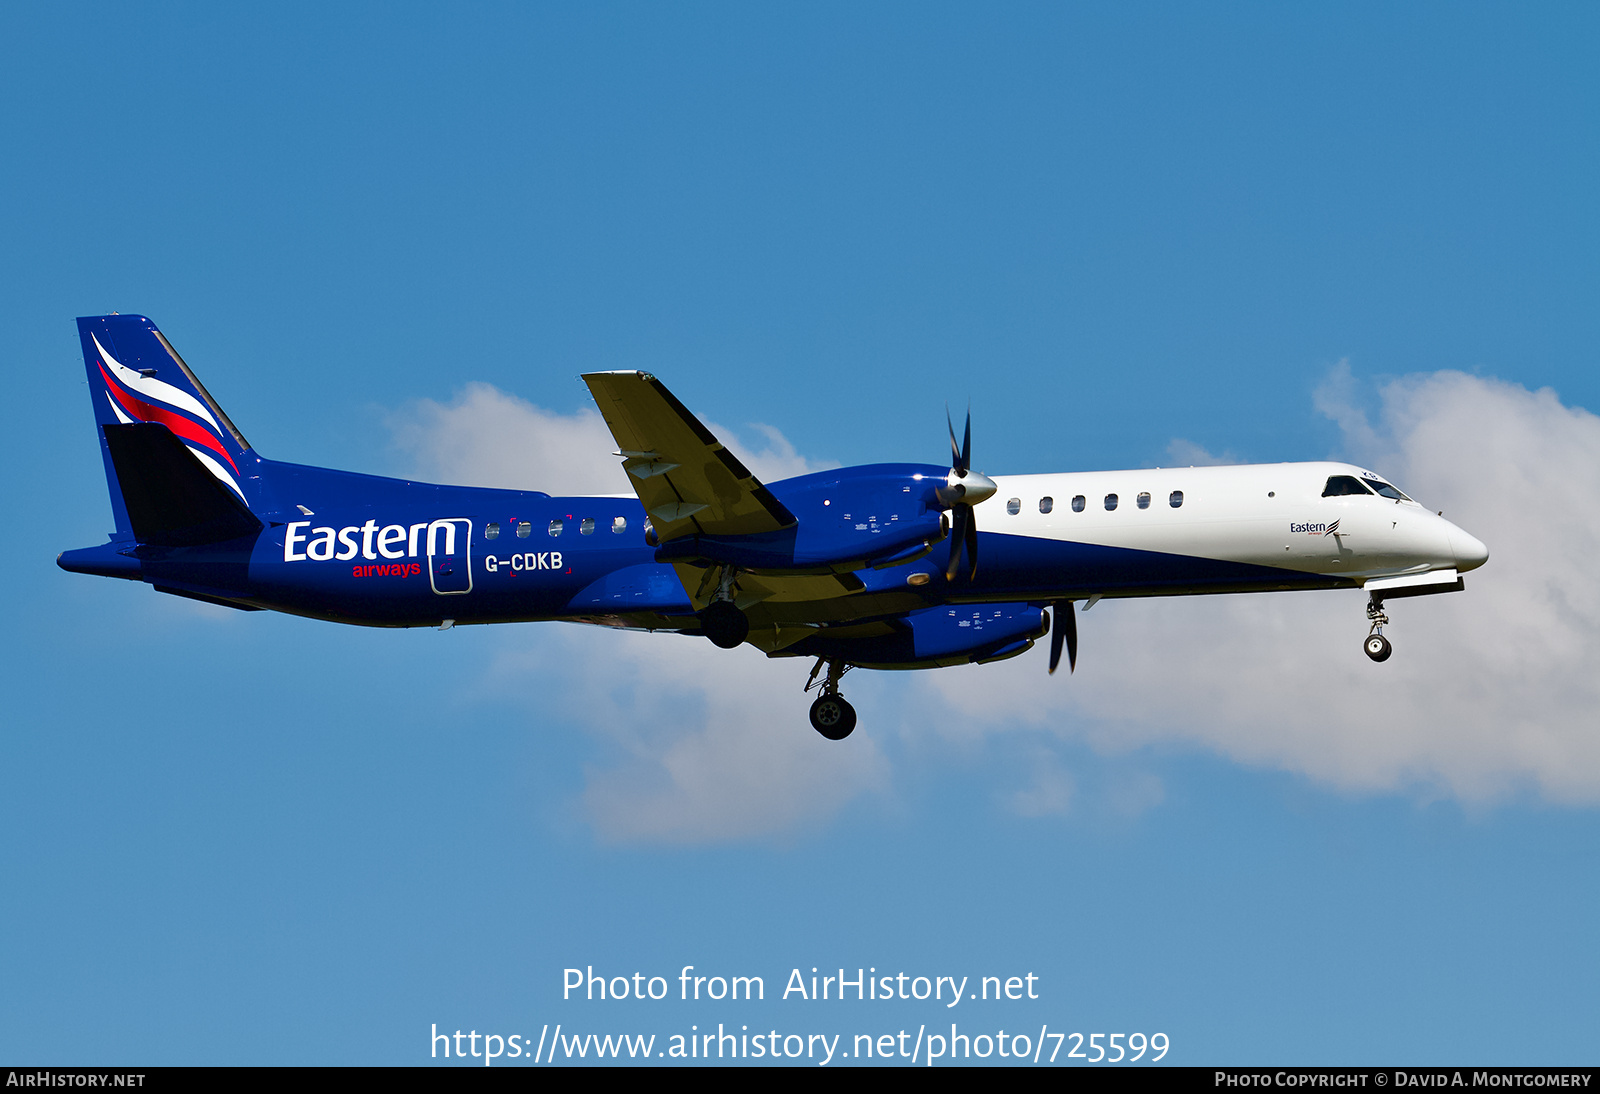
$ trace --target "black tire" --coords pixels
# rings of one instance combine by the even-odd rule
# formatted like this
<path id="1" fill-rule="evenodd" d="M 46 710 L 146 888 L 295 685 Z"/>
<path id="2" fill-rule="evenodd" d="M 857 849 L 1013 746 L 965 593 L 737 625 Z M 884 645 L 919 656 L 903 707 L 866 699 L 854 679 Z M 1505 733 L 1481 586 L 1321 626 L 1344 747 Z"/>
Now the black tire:
<path id="1" fill-rule="evenodd" d="M 1373 634 L 1368 637 L 1364 644 L 1364 650 L 1367 656 L 1374 662 L 1384 662 L 1392 655 L 1392 645 L 1383 635 Z"/>
<path id="2" fill-rule="evenodd" d="M 742 644 L 749 634 L 749 622 L 745 614 L 732 603 L 725 601 L 716 601 L 699 614 L 702 633 L 721 649 L 733 649 Z"/>
<path id="3" fill-rule="evenodd" d="M 810 718 L 813 728 L 824 737 L 830 740 L 843 740 L 853 732 L 857 722 L 856 712 L 851 704 L 840 696 L 825 695 L 815 700 L 810 709 Z"/>

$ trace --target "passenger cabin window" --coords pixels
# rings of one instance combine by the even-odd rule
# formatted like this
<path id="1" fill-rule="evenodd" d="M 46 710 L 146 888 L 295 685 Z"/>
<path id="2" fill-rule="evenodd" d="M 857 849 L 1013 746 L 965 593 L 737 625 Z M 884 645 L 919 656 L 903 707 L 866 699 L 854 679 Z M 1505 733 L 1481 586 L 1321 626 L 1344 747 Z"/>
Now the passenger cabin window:
<path id="1" fill-rule="evenodd" d="M 1141 492 L 1137 497 L 1136 502 L 1139 509 L 1148 509 L 1151 501 L 1151 495 L 1147 492 Z"/>
<path id="2" fill-rule="evenodd" d="M 583 518 L 580 523 L 580 533 L 583 535 L 590 535 L 595 531 L 596 521 L 592 518 Z"/>
<path id="3" fill-rule="evenodd" d="M 564 523 L 560 518 L 551 520 L 548 529 L 548 534 L 553 537 L 557 537 L 561 535 L 564 528 Z"/>
<path id="4" fill-rule="evenodd" d="M 1040 499 L 1039 506 L 1039 512 L 1042 514 L 1049 514 L 1053 509 L 1053 497 L 1046 496 Z"/>
<path id="5" fill-rule="evenodd" d="M 1347 496 L 1352 495 L 1368 495 L 1370 492 L 1359 480 L 1352 476 L 1336 475 L 1329 478 L 1322 493 L 1323 497 Z"/>
<path id="6" fill-rule="evenodd" d="M 1412 500 L 1390 484 L 1377 480 L 1370 479 L 1366 482 L 1380 495 L 1398 501 L 1403 500 L 1408 501 Z"/>
<path id="7" fill-rule="evenodd" d="M 500 531 L 500 525 L 496 522 L 489 522 L 485 528 L 485 538 L 490 540 L 498 538 Z"/>
<path id="8" fill-rule="evenodd" d="M 614 517 L 611 527 L 611 532 L 619 534 L 625 532 L 627 528 L 627 519 L 622 516 Z"/>
<path id="9" fill-rule="evenodd" d="M 1020 498 L 1012 498 L 1007 501 L 1006 508 L 1009 515 L 1016 515 L 1020 513 L 1021 503 Z"/>
<path id="10" fill-rule="evenodd" d="M 1184 497 L 1182 490 L 1174 490 L 1169 497 L 1169 505 L 1174 508 L 1182 507 Z"/>
<path id="11" fill-rule="evenodd" d="M 1083 512 L 1086 506 L 1086 498 L 1082 495 L 1078 495 L 1073 497 L 1071 505 L 1073 512 Z"/>
<path id="12" fill-rule="evenodd" d="M 1114 493 L 1105 495 L 1104 506 L 1107 511 L 1111 511 L 1116 509 L 1118 504 L 1118 495 Z"/>
<path id="13" fill-rule="evenodd" d="M 524 521 L 518 523 L 516 529 L 516 534 L 518 538 L 527 538 L 531 533 L 531 522 Z"/>

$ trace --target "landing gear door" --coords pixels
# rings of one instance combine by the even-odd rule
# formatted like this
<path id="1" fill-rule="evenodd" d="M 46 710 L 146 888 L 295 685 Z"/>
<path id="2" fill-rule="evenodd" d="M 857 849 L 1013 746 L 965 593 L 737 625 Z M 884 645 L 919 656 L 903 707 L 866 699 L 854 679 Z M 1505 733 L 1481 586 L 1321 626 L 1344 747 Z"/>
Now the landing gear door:
<path id="1" fill-rule="evenodd" d="M 472 521 L 466 518 L 447 518 L 433 521 L 428 527 L 426 537 L 428 565 L 432 590 L 439 595 L 457 595 L 471 592 L 472 584 L 470 543 L 472 532 Z"/>

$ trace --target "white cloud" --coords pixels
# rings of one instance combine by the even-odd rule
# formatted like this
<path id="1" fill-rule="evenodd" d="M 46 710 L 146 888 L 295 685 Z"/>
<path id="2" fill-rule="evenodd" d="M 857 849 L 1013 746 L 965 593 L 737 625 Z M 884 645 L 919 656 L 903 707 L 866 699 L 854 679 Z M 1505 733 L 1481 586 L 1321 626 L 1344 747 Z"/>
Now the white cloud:
<path id="1" fill-rule="evenodd" d="M 543 491 L 551 494 L 622 493 L 631 491 L 619 460 L 610 455 L 617 447 L 598 411 L 589 408 L 568 416 L 548 411 L 482 382 L 468 383 L 448 405 L 429 399 L 416 400 L 388 417 L 395 445 L 410 458 L 416 475 L 462 485 Z"/>
<path id="2" fill-rule="evenodd" d="M 1026 817 L 1038 817 L 1067 812 L 1075 791 L 1075 781 L 1070 771 L 1062 765 L 1054 752 L 1042 747 L 1036 747 L 1031 750 L 1029 768 L 1031 777 L 1027 785 L 1010 793 L 1007 797 L 1007 803 L 1014 812 Z"/>
<path id="3" fill-rule="evenodd" d="M 1491 561 L 1468 576 L 1464 593 L 1391 602 L 1393 659 L 1377 666 L 1363 656 L 1364 596 L 1356 591 L 1108 601 L 1081 615 L 1078 674 L 1046 676 L 1043 650 L 996 665 L 904 674 L 855 674 L 850 693 L 870 729 L 840 746 L 819 739 L 805 723 L 804 664 L 677 636 L 616 633 L 554 625 L 511 629 L 493 675 L 524 680 L 560 649 L 569 717 L 600 743 L 599 757 L 587 771 L 583 804 L 598 834 L 621 842 L 707 842 L 779 836 L 822 823 L 861 795 L 890 796 L 894 782 L 886 747 L 908 763 L 983 763 L 986 737 L 1018 731 L 1037 735 L 1031 782 L 999 797 L 1006 808 L 1031 817 L 1071 812 L 1084 795 L 1047 741 L 1064 737 L 1112 758 L 1158 743 L 1211 750 L 1252 766 L 1286 770 L 1347 791 L 1408 791 L 1484 803 L 1524 790 L 1561 803 L 1600 800 L 1600 581 L 1587 556 L 1600 537 L 1600 417 L 1562 405 L 1555 394 L 1449 372 L 1403 378 L 1383 388 L 1376 423 L 1357 408 L 1355 382 L 1342 364 L 1316 399 L 1342 428 L 1348 456 L 1379 471 L 1489 544 Z M 552 414 L 479 383 L 448 404 L 417 402 L 395 416 L 396 441 L 430 478 L 561 491 L 625 491 L 598 414 Z M 1160 804 L 1164 787 L 1130 757 L 1104 779 L 1106 807 L 1132 815 Z M 813 469 L 775 429 L 755 427 L 765 446 L 741 458 L 768 481 Z"/>
<path id="4" fill-rule="evenodd" d="M 1317 411 L 1337 424 L 1342 431 L 1345 449 L 1353 455 L 1359 453 L 1361 458 L 1387 465 L 1396 455 L 1394 437 L 1382 434 L 1372 426 L 1360 404 L 1361 386 L 1354 376 L 1348 360 L 1342 359 L 1333 368 L 1314 394 L 1314 405 Z"/>
<path id="5" fill-rule="evenodd" d="M 1236 464 L 1244 462 L 1229 452 L 1218 455 L 1212 453 L 1197 443 L 1181 438 L 1170 441 L 1167 447 L 1168 465 L 1180 467 L 1210 466 Z"/>
<path id="6" fill-rule="evenodd" d="M 617 446 L 598 411 L 589 407 L 567 415 L 543 409 L 483 382 L 467 383 L 449 404 L 427 399 L 414 400 L 387 418 L 395 445 L 408 457 L 416 475 L 455 484 L 541 491 L 553 494 L 632 494 L 631 487 L 615 453 Z M 775 427 L 757 423 L 750 427 L 758 437 L 755 444 L 745 444 L 737 432 L 710 422 L 706 426 L 765 483 L 838 465 L 804 459 Z"/>
<path id="7" fill-rule="evenodd" d="M 889 767 L 871 735 L 857 733 L 844 743 L 827 742 L 811 729 L 805 713 L 811 699 L 801 692 L 809 664 L 793 659 L 770 661 L 750 646 L 726 652 L 697 637 L 602 631 L 596 628 L 551 624 L 539 629 L 521 628 L 519 645 L 502 650 L 490 673 L 506 689 L 521 686 L 551 663 L 563 665 L 563 711 L 601 743 L 600 756 L 587 770 L 583 807 L 599 836 L 612 842 L 703 843 L 787 835 L 825 822 L 853 798 L 887 788 Z"/>

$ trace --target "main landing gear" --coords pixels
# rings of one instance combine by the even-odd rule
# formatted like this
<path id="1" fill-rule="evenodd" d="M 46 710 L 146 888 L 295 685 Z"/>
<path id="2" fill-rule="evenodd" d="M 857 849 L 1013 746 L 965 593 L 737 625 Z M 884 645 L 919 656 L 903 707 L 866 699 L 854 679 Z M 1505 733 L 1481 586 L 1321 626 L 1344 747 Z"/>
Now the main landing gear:
<path id="1" fill-rule="evenodd" d="M 1383 599 L 1377 592 L 1369 593 L 1369 601 L 1366 609 L 1368 618 L 1371 623 L 1370 632 L 1364 643 L 1364 652 L 1374 662 L 1384 662 L 1392 655 L 1392 645 L 1382 633 L 1382 627 L 1390 621 L 1383 609 Z"/>
<path id="2" fill-rule="evenodd" d="M 810 707 L 810 720 L 814 729 L 829 740 L 842 740 L 849 736 L 856 726 L 857 716 L 854 707 L 839 694 L 838 686 L 840 678 L 853 666 L 819 657 L 805 688 L 807 692 L 820 685 L 822 692 Z M 827 675 L 822 681 L 817 680 L 825 664 L 827 668 Z"/>

